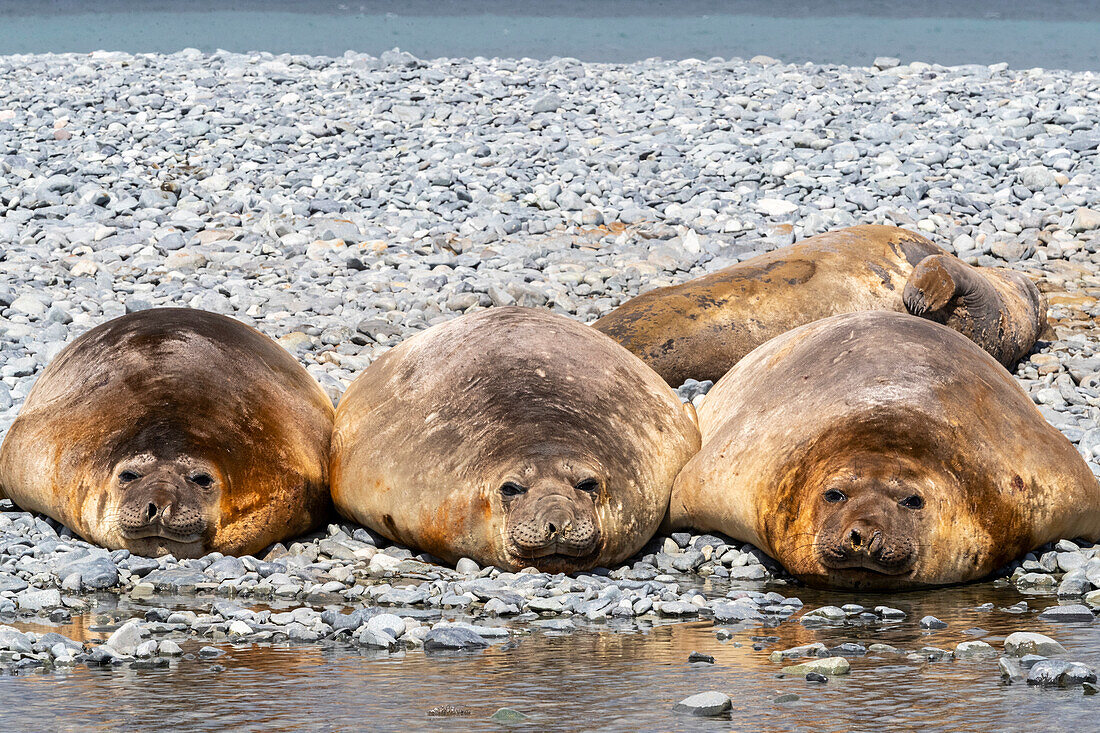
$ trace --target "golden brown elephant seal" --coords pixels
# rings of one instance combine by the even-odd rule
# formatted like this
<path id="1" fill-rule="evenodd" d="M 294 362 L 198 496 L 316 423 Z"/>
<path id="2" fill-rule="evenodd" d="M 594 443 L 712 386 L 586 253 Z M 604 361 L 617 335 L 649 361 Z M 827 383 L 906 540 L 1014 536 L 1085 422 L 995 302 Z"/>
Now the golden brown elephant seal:
<path id="1" fill-rule="evenodd" d="M 762 548 L 797 577 L 813 585 L 857 589 L 896 589 L 962 582 L 982 577 L 1031 549 L 1056 538 L 1100 538 L 1100 485 L 1071 443 L 1046 421 L 1013 377 L 991 357 L 959 333 L 931 321 L 892 312 L 867 312 L 831 317 L 788 332 L 751 352 L 714 386 L 698 412 L 704 445 L 677 478 L 670 505 L 671 525 L 722 532 Z"/>
<path id="2" fill-rule="evenodd" d="M 917 234 L 891 226 L 858 226 L 818 235 L 682 284 L 653 290 L 633 298 L 593 324 L 638 356 L 675 387 L 689 378 L 717 380 L 752 349 L 794 327 L 836 314 L 870 310 L 911 311 L 960 330 L 1008 367 L 1029 351 L 1046 325 L 1046 301 L 1033 283 L 1022 274 L 1007 270 L 971 267 Z"/>
<path id="3" fill-rule="evenodd" d="M 599 332 L 565 317 L 532 309 L 511 307 L 486 310 L 431 327 L 384 354 L 357 378 L 344 395 L 337 410 L 331 462 L 332 495 L 338 512 L 394 540 L 452 562 L 464 557 L 514 571 L 530 565 L 547 572 L 570 572 L 618 562 L 634 554 L 653 536 L 665 513 L 673 479 L 699 445 L 698 429 L 670 388 L 637 358 Z"/>
<path id="4" fill-rule="evenodd" d="M 20 507 L 51 516 L 91 541 L 111 549 L 125 548 L 136 554 L 196 557 L 215 550 L 228 554 L 254 553 L 272 543 L 310 530 L 332 510 L 327 490 L 327 460 L 333 417 L 332 403 L 307 371 L 272 339 L 228 317 L 193 309 L 163 308 L 129 314 L 91 329 L 61 351 L 39 378 L 0 448 L 0 488 Z"/>

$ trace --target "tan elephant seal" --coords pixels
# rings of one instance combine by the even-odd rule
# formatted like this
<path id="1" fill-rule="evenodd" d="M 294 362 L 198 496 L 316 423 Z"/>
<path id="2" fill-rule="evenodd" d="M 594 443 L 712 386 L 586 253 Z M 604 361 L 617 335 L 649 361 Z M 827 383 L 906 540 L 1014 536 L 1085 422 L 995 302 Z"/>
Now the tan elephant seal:
<path id="1" fill-rule="evenodd" d="M 196 557 L 215 550 L 228 554 L 255 553 L 270 544 L 312 529 L 332 510 L 327 490 L 327 460 L 333 416 L 332 402 L 303 367 L 272 339 L 231 318 L 198 310 L 169 308 L 140 311 L 110 321 L 85 333 L 61 351 L 40 376 L 0 448 L 0 487 L 19 507 L 49 515 L 90 541 L 112 549 L 125 548 L 136 554 Z"/>
<path id="2" fill-rule="evenodd" d="M 390 538 L 452 562 L 462 557 L 514 571 L 531 565 L 546 572 L 572 572 L 621 561 L 635 553 L 651 538 L 662 520 L 675 475 L 699 446 L 698 430 L 676 396 L 653 370 L 601 333 L 562 316 L 527 308 L 493 308 L 434 326 L 385 353 L 352 383 L 339 404 L 333 441 L 331 471 L 333 498 L 338 512 Z"/>
<path id="3" fill-rule="evenodd" d="M 837 314 L 870 310 L 912 311 L 963 332 L 1008 367 L 1029 351 L 1046 325 L 1046 303 L 1035 285 L 1022 274 L 1007 270 L 971 267 L 917 234 L 891 226 L 857 226 L 815 236 L 679 285 L 655 289 L 630 300 L 593 324 L 645 361 L 675 387 L 690 378 L 717 380 L 742 357 L 764 342 L 798 326 Z M 934 258 L 914 275 L 914 269 L 930 257 Z"/>
<path id="4" fill-rule="evenodd" d="M 1033 548 L 1057 538 L 1100 539 L 1100 485 L 1071 443 L 1045 420 L 1013 377 L 986 353 L 957 332 L 931 321 L 889 311 L 838 315 L 795 329 L 752 351 L 715 385 L 698 411 L 704 446 L 678 476 L 669 507 L 672 526 L 722 532 L 760 547 L 800 579 L 817 586 L 854 589 L 897 589 L 962 582 L 983 577 Z"/>

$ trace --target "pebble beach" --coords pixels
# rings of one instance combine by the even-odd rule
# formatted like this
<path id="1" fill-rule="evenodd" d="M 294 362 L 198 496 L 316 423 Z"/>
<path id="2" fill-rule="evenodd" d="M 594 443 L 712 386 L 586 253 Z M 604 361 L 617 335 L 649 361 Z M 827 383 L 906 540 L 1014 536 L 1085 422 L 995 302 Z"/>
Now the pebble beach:
<path id="1" fill-rule="evenodd" d="M 1061 430 L 1100 476 L 1100 229 L 1100 74 L 998 66 L 948 66 L 880 58 L 870 67 L 786 64 L 767 57 L 601 64 L 566 59 L 419 59 L 396 49 L 376 57 L 351 53 L 338 57 L 214 53 L 0 56 L 0 436 L 9 427 L 37 376 L 64 345 L 99 322 L 149 307 L 188 306 L 230 315 L 268 334 L 304 362 L 335 402 L 356 374 L 387 349 L 431 325 L 477 309 L 514 304 L 545 308 L 588 323 L 644 290 L 690 279 L 812 235 L 856 224 L 892 224 L 917 231 L 971 264 L 1013 268 L 1030 275 L 1049 299 L 1052 329 L 1014 372 L 1047 420 Z M 79 664 L 172 670 L 184 654 L 216 671 L 227 645 L 336 645 L 384 654 L 482 649 L 531 634 L 610 629 L 634 632 L 667 624 L 705 621 L 716 644 L 743 632 L 797 625 L 826 635 L 787 649 L 763 641 L 757 653 L 778 675 L 841 677 L 873 657 L 883 664 L 982 663 L 989 680 L 1095 690 L 1100 634 L 1089 630 L 1078 659 L 1052 639 L 986 633 L 948 646 L 886 644 L 873 638 L 883 625 L 935 632 L 940 619 L 914 617 L 889 598 L 838 593 L 804 604 L 801 589 L 757 549 L 722 537 L 683 534 L 657 538 L 628 565 L 573 577 L 502 572 L 466 561 L 451 569 L 356 526 L 338 524 L 257 558 L 148 559 L 91 547 L 51 520 L 17 511 L 0 502 L 0 670 L 65 674 Z M 1030 554 L 985 585 L 1013 599 L 974 612 L 1009 614 L 1014 635 L 1066 624 L 1082 633 L 1100 607 L 1100 547 L 1068 539 Z M 681 712 L 722 713 L 730 698 L 692 700 L 686 688 Z M 690 382 L 679 389 L 684 401 L 704 401 L 707 384 Z"/>

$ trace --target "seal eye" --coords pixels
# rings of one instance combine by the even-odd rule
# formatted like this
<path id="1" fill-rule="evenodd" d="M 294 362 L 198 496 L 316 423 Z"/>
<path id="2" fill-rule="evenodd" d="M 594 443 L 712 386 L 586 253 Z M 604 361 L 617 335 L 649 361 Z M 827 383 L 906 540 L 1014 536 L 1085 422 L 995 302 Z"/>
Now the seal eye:
<path id="1" fill-rule="evenodd" d="M 912 495 L 905 498 L 899 502 L 900 506 L 914 510 L 918 510 L 924 507 L 924 501 L 922 497 L 918 495 Z"/>
<path id="2" fill-rule="evenodd" d="M 518 496 L 527 492 L 528 489 L 514 482 L 509 481 L 503 484 L 500 489 L 501 493 L 506 497 Z"/>
<path id="3" fill-rule="evenodd" d="M 128 483 L 136 480 L 140 478 L 139 474 L 131 470 L 127 470 L 120 473 L 118 478 L 121 483 Z"/>
<path id="4" fill-rule="evenodd" d="M 838 503 L 847 499 L 846 495 L 841 491 L 834 489 L 830 489 L 824 493 L 824 500 L 829 503 Z"/>
<path id="5" fill-rule="evenodd" d="M 594 493 L 598 491 L 600 487 L 599 481 L 593 478 L 583 480 L 575 485 L 574 489 L 589 493 Z"/>
<path id="6" fill-rule="evenodd" d="M 189 477 L 189 480 L 204 489 L 213 486 L 214 480 L 210 475 L 203 473 L 199 473 Z"/>

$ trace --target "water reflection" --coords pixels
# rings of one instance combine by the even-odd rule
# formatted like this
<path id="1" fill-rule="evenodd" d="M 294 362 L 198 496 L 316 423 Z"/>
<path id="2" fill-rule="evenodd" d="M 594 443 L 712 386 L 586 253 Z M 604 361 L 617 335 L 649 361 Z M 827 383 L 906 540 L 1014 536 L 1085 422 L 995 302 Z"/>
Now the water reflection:
<path id="1" fill-rule="evenodd" d="M 847 642 L 890 644 L 911 651 L 928 645 L 952 650 L 958 642 L 981 638 L 997 647 L 1011 631 L 1034 630 L 1058 639 L 1077 661 L 1100 665 L 1100 638 L 1093 625 L 1040 623 L 1035 615 L 1057 599 L 1033 596 L 1028 613 L 1016 614 L 1000 610 L 1022 599 L 1016 590 L 985 584 L 885 597 L 854 598 L 798 589 L 808 607 L 857 601 L 869 606 L 885 603 L 909 614 L 904 622 L 863 626 L 808 628 L 793 621 L 768 629 L 747 625 L 732 627 L 733 639 L 719 642 L 709 621 L 668 624 L 611 632 L 608 625 L 577 621 L 580 630 L 563 635 L 520 624 L 513 640 L 476 653 L 441 654 L 360 652 L 346 645 L 220 645 L 228 654 L 215 660 L 182 659 L 166 670 L 96 669 L 0 678 L 0 730 L 117 731 L 180 730 L 209 731 L 500 730 L 488 717 L 500 706 L 512 707 L 531 716 L 524 727 L 534 730 L 778 730 L 853 731 L 889 728 L 972 731 L 996 729 L 1088 730 L 1094 728 L 1097 704 L 1079 690 L 1046 690 L 1002 684 L 995 659 L 933 662 L 896 655 L 873 654 L 851 659 L 852 672 L 819 685 L 797 677 L 779 677 L 781 665 L 768 660 L 771 651 L 819 641 L 831 647 Z M 728 720 L 705 720 L 673 714 L 671 705 L 690 694 L 712 689 L 729 693 L 735 702 Z M 21 628 L 42 632 L 55 630 L 77 638 L 104 637 L 94 614 L 74 618 L 74 625 L 20 624 Z M 441 704 L 469 708 L 470 717 L 428 718 L 427 711 Z M 949 623 L 947 630 L 921 631 L 917 621 L 929 613 Z M 714 656 L 715 664 L 687 663 L 692 650 Z M 191 653 L 208 640 L 188 639 L 183 648 Z M 776 703 L 778 695 L 796 693 L 798 700 Z M 139 613 L 122 602 L 121 617 Z M 986 601 L 996 604 L 993 611 L 975 610 Z"/>

